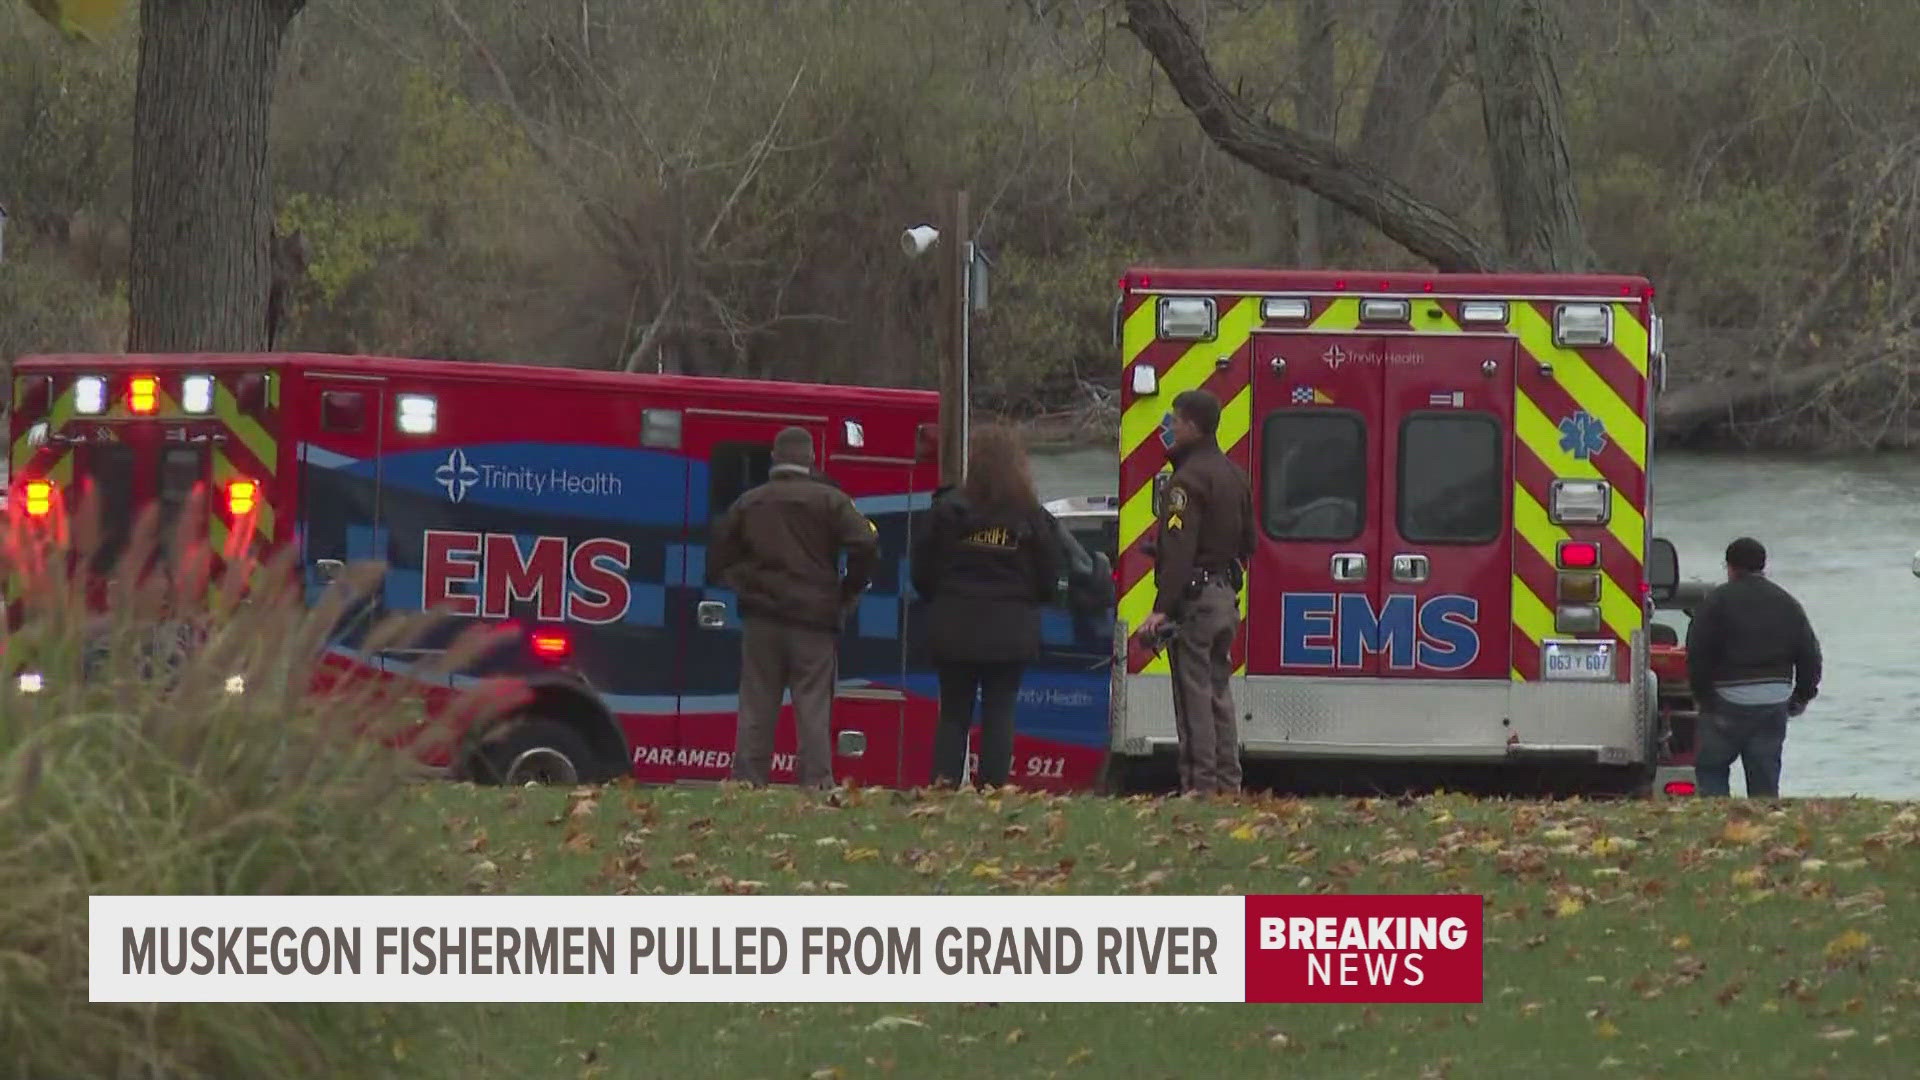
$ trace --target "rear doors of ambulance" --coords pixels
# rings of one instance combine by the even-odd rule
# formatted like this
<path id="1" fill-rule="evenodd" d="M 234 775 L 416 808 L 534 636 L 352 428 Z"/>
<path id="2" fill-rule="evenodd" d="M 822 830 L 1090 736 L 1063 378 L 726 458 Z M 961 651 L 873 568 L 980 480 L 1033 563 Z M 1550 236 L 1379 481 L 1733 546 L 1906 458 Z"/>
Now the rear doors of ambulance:
<path id="1" fill-rule="evenodd" d="M 1511 439 L 1516 342 L 1501 335 L 1414 332 L 1440 305 L 1425 299 L 1363 302 L 1385 315 L 1350 332 L 1268 329 L 1255 335 L 1253 374 L 1254 487 L 1258 538 L 1248 610 L 1248 676 L 1302 676 L 1341 680 L 1508 680 L 1511 670 Z"/>

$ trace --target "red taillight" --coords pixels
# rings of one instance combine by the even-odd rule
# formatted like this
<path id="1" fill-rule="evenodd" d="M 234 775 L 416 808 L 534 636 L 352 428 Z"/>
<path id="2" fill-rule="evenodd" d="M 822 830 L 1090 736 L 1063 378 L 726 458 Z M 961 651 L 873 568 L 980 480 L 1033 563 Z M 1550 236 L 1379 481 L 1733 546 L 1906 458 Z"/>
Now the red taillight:
<path id="1" fill-rule="evenodd" d="M 1558 555 L 1560 565 L 1565 568 L 1590 569 L 1599 565 L 1599 549 L 1596 543 L 1581 541 L 1564 541 L 1559 544 Z"/>
<path id="2" fill-rule="evenodd" d="M 1695 794 L 1696 788 L 1694 782 L 1683 780 L 1673 780 L 1666 783 L 1663 789 L 1665 794 L 1671 796 L 1689 796 Z"/>
<path id="3" fill-rule="evenodd" d="M 558 660 L 566 658 L 570 653 L 570 640 L 565 634 L 552 631 L 541 631 L 531 635 L 531 646 L 534 653 L 545 660 Z"/>
<path id="4" fill-rule="evenodd" d="M 252 513 L 256 505 L 258 494 L 258 486 L 254 481 L 243 479 L 236 479 L 227 484 L 227 502 L 229 511 L 232 515 L 239 516 Z"/>
<path id="5" fill-rule="evenodd" d="M 45 517 L 52 511 L 54 487 L 51 482 L 43 480 L 27 481 L 24 487 L 24 500 L 27 514 L 32 517 Z"/>
<path id="6" fill-rule="evenodd" d="M 128 407 L 131 412 L 142 415 L 152 414 L 157 410 L 158 388 L 158 380 L 151 376 L 135 376 L 129 380 L 128 393 Z"/>

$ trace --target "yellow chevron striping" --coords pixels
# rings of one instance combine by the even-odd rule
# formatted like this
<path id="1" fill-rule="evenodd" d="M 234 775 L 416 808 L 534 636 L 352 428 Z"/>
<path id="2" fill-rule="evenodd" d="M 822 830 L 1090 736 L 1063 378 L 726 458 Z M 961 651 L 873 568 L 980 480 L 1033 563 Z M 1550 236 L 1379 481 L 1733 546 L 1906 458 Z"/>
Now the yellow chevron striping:
<path id="1" fill-rule="evenodd" d="M 1179 392 L 1201 386 L 1213 370 L 1217 357 L 1234 355 L 1247 343 L 1258 314 L 1258 301 L 1250 297 L 1242 297 L 1219 316 L 1215 341 L 1194 343 L 1178 360 L 1159 376 L 1157 394 L 1135 400 L 1122 416 L 1120 457 L 1126 458 L 1158 430 L 1166 411 L 1166 403 Z"/>
<path id="2" fill-rule="evenodd" d="M 255 418 L 241 412 L 236 398 L 223 382 L 216 381 L 215 415 L 241 442 L 261 465 L 269 478 L 277 472 L 277 449 L 275 441 Z"/>
<path id="3" fill-rule="evenodd" d="M 1600 421 L 1610 443 L 1617 445 L 1638 468 L 1645 469 L 1646 425 L 1636 409 L 1622 400 L 1577 351 L 1554 345 L 1551 326 L 1530 303 L 1516 303 L 1511 306 L 1511 321 L 1524 347 L 1535 359 L 1552 367 L 1552 377 L 1578 405 Z"/>
<path id="4" fill-rule="evenodd" d="M 1560 448 L 1558 430 L 1525 392 L 1515 391 L 1515 432 L 1518 438 L 1536 454 L 1556 477 L 1575 478 L 1602 478 L 1600 471 L 1592 462 L 1575 459 Z M 1608 529 L 1629 553 L 1644 562 L 1645 519 L 1631 500 L 1617 491 Z"/>
<path id="5" fill-rule="evenodd" d="M 1526 584 L 1518 575 L 1513 575 L 1511 583 L 1513 602 L 1512 622 L 1537 649 L 1540 642 L 1553 634 L 1553 618 L 1551 610 Z M 1526 681 L 1516 667 L 1512 672 L 1513 681 Z"/>
<path id="6" fill-rule="evenodd" d="M 1632 305 L 1619 303 L 1614 305 L 1614 334 L 1616 347 L 1629 361 L 1643 378 L 1648 372 L 1650 342 L 1648 330 L 1632 312 Z"/>
<path id="7" fill-rule="evenodd" d="M 1535 549 L 1550 566 L 1554 564 L 1556 543 L 1569 537 L 1564 530 L 1552 524 L 1545 510 L 1522 485 L 1515 483 L 1514 488 L 1514 525 L 1516 533 Z M 1604 622 L 1623 640 L 1630 640 L 1633 631 L 1639 628 L 1643 613 L 1640 604 L 1621 587 L 1611 574 L 1602 572 L 1601 612 Z M 1538 597 L 1538 601 L 1545 605 L 1548 598 Z M 1548 629 L 1553 624 L 1549 614 Z"/>

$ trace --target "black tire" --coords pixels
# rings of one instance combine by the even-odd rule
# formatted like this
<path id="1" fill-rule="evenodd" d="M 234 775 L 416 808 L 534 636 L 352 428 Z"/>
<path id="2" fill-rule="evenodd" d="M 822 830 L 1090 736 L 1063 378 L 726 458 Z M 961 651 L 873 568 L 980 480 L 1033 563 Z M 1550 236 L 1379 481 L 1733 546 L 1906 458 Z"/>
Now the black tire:
<path id="1" fill-rule="evenodd" d="M 531 782 L 547 785 L 573 786 L 600 774 L 593 753 L 585 738 L 572 727 L 551 719 L 529 717 L 512 721 L 500 735 L 483 743 L 473 755 L 472 775 L 476 783 L 509 786 L 519 786 Z"/>

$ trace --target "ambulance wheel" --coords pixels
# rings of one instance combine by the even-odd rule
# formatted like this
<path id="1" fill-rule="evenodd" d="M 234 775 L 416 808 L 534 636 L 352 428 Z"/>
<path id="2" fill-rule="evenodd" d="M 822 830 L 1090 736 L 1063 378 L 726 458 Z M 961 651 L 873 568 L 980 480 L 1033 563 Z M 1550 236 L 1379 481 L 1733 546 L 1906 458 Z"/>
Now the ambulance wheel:
<path id="1" fill-rule="evenodd" d="M 556 720 L 530 717 L 513 722 L 498 737 L 483 744 L 475 755 L 474 779 L 479 783 L 521 786 L 529 783 L 573 786 L 593 770 L 593 754 L 585 738 L 573 728 Z"/>

